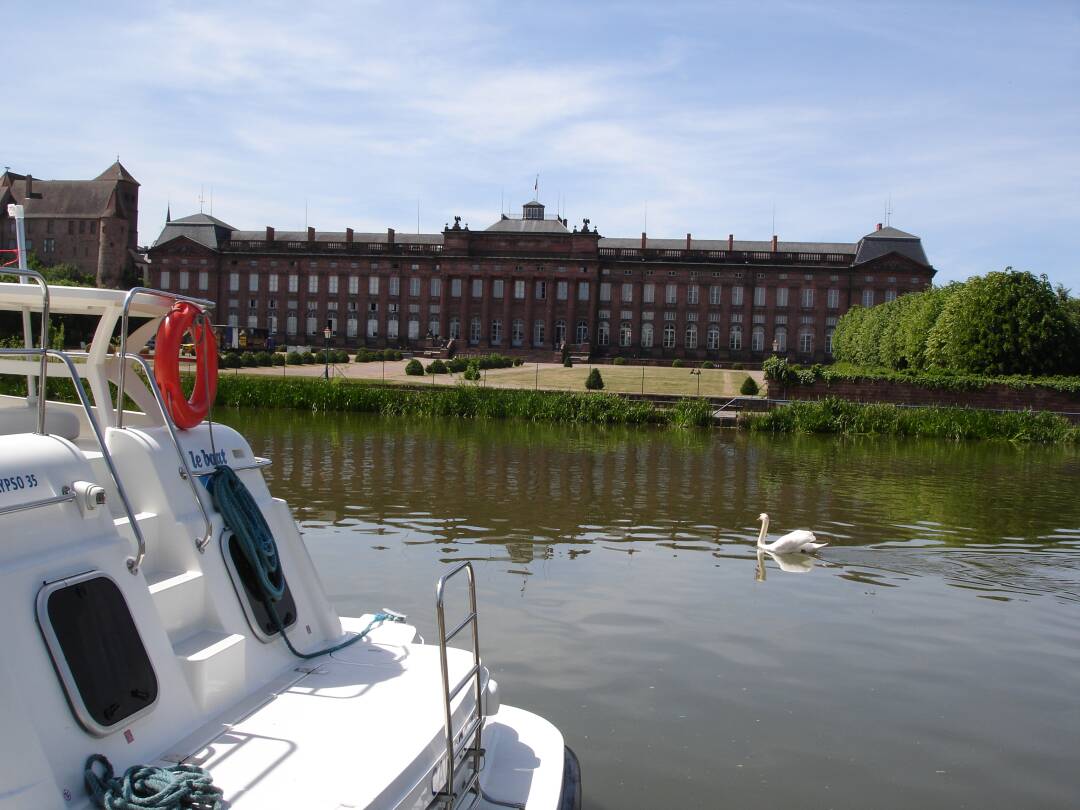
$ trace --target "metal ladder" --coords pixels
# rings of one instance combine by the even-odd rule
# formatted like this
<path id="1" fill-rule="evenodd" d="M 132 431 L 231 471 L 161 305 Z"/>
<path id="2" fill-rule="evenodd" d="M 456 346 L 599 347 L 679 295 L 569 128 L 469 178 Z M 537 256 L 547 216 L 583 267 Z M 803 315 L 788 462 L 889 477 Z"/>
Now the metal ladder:
<path id="1" fill-rule="evenodd" d="M 479 649 L 475 579 L 471 563 L 465 562 L 440 578 L 436 588 L 436 608 L 444 705 L 444 720 L 446 744 L 446 779 L 444 787 L 436 796 L 442 807 L 452 810 L 472 807 L 481 797 L 479 778 L 484 753 L 482 748 L 483 712 L 480 653 Z M 464 571 L 468 578 L 469 614 L 451 631 L 447 634 L 444 599 L 446 583 Z M 470 670 L 454 686 L 450 685 L 447 658 L 447 644 L 462 631 L 471 625 L 473 661 Z M 454 729 L 452 702 L 471 682 L 474 687 L 474 705 L 458 731 Z"/>

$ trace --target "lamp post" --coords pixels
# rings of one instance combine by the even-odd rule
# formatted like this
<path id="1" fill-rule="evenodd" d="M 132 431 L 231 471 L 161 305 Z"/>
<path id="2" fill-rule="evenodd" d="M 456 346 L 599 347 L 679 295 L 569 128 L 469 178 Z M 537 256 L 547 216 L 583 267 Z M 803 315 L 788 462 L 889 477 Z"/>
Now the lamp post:
<path id="1" fill-rule="evenodd" d="M 324 379 L 329 380 L 329 340 L 332 333 L 331 326 L 331 322 L 327 320 L 327 324 L 323 331 L 324 341 Z"/>

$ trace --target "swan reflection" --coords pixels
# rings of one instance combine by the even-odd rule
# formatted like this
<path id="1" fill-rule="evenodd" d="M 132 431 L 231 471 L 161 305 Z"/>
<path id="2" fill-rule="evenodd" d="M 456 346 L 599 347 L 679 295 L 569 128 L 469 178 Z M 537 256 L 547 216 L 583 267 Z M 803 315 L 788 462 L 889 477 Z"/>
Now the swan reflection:
<path id="1" fill-rule="evenodd" d="M 759 547 L 757 551 L 757 562 L 755 568 L 755 579 L 762 582 L 766 581 L 766 567 L 765 563 L 766 557 L 772 558 L 782 571 L 790 573 L 806 573 L 814 569 L 815 557 L 799 552 L 784 554 L 778 554 Z"/>

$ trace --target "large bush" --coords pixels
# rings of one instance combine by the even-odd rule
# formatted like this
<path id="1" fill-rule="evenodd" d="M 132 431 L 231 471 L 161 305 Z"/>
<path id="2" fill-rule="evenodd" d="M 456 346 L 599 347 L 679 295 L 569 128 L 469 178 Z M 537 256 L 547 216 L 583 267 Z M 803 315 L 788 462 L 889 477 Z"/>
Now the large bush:
<path id="1" fill-rule="evenodd" d="M 414 358 L 405 365 L 405 373 L 410 376 L 424 376 L 424 369 L 422 364 L 418 359 Z"/>
<path id="2" fill-rule="evenodd" d="M 604 387 L 604 383 L 599 368 L 593 367 L 586 378 L 585 385 L 586 389 L 591 390 L 602 390 Z"/>
<path id="3" fill-rule="evenodd" d="M 756 396 L 759 392 L 759 387 L 755 380 L 748 375 L 744 380 L 740 387 L 740 394 L 747 396 Z"/>

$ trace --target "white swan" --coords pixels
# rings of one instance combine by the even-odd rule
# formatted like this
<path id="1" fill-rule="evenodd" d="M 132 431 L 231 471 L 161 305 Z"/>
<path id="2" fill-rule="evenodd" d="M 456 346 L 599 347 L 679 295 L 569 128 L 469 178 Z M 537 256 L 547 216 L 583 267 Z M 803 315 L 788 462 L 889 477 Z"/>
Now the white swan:
<path id="1" fill-rule="evenodd" d="M 768 514 L 762 512 L 758 517 L 762 524 L 757 543 L 758 547 L 775 554 L 790 554 L 798 552 L 809 553 L 826 546 L 828 543 L 818 543 L 814 534 L 806 530 L 795 530 L 770 543 L 765 542 L 770 520 Z"/>

